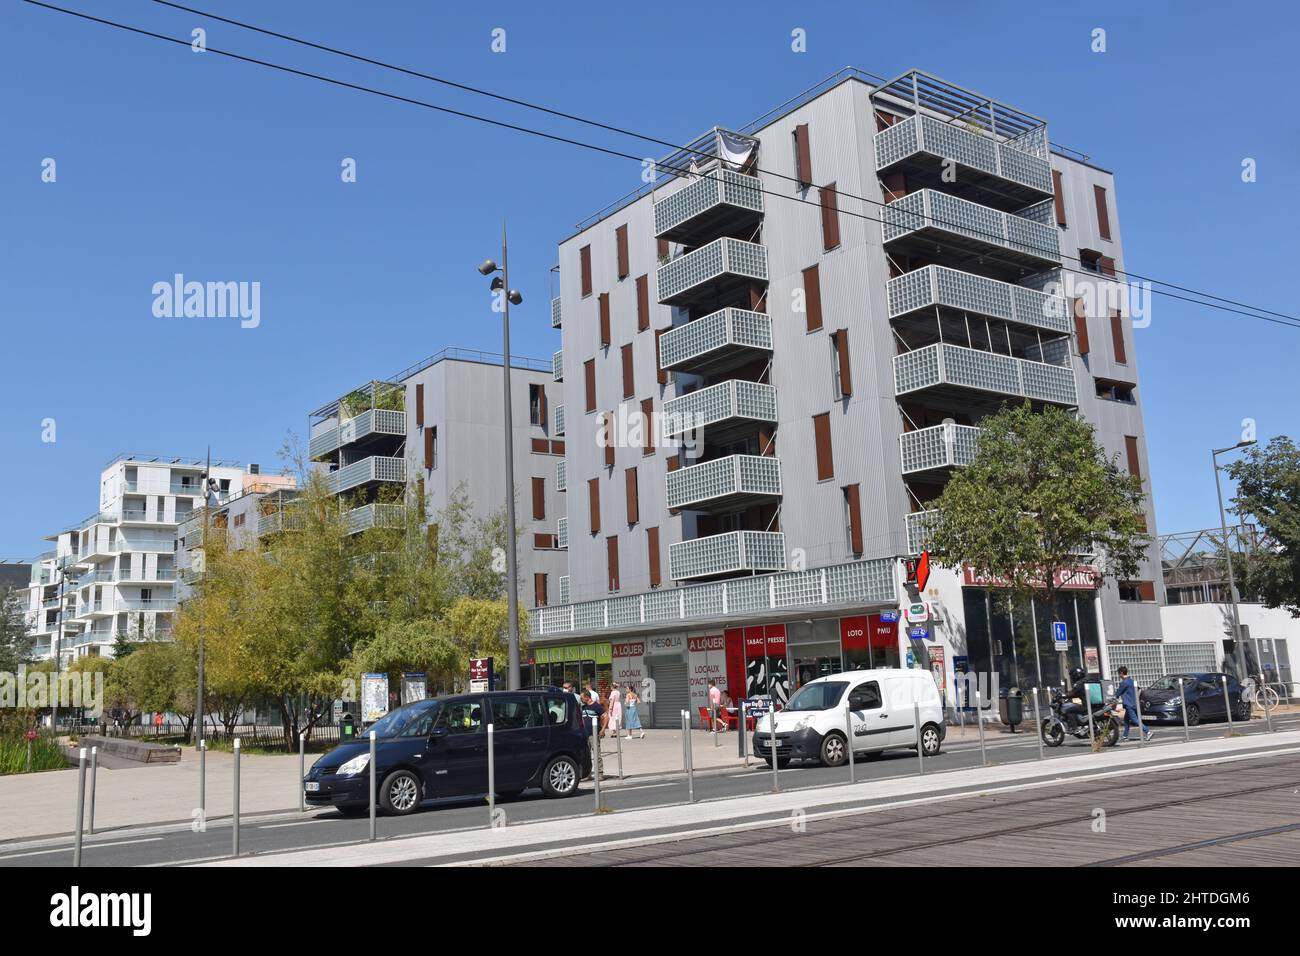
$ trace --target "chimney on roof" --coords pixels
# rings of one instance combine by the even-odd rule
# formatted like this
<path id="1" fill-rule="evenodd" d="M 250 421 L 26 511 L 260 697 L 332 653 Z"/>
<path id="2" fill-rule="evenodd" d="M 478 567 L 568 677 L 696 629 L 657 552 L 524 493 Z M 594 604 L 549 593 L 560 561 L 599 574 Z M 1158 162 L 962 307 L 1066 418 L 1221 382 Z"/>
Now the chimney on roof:
<path id="1" fill-rule="evenodd" d="M 256 463 L 249 463 L 249 475 L 256 475 L 260 474 L 260 464 Z"/>

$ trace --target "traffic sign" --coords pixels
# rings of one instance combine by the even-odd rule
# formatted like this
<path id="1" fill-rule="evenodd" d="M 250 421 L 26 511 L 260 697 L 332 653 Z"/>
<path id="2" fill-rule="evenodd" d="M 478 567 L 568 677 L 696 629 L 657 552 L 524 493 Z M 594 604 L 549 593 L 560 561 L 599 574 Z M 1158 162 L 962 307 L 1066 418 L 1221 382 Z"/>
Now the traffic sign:
<path id="1" fill-rule="evenodd" d="M 880 621 L 883 623 L 896 623 L 899 619 L 899 613 L 896 611 L 882 611 L 880 614 Z"/>
<path id="2" fill-rule="evenodd" d="M 1069 648 L 1069 642 L 1066 622 L 1060 621 L 1053 621 L 1052 627 L 1055 650 L 1059 652 L 1067 651 Z"/>

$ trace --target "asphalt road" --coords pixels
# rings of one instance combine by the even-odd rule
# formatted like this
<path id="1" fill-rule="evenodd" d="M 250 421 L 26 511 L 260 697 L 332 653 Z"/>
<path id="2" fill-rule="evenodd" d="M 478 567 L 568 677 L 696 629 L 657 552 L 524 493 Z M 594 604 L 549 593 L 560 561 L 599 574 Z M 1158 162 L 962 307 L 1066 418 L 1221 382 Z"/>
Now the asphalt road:
<path id="1" fill-rule="evenodd" d="M 194 832 L 189 825 L 127 828 L 85 836 L 82 859 L 83 866 L 139 866 L 189 863 L 230 857 L 233 842 L 229 817 L 210 820 L 204 832 Z M 266 854 L 280 851 L 364 842 L 368 839 L 369 819 L 344 818 L 332 810 L 245 817 L 241 823 L 241 854 Z M 483 828 L 489 824 L 486 801 L 482 799 L 430 802 L 417 813 L 401 818 L 378 817 L 378 839 Z M 612 811 L 676 805 L 688 800 L 686 780 L 682 775 L 604 788 L 605 805 Z M 589 780 L 572 799 L 549 800 L 534 792 L 498 805 L 510 822 L 583 817 L 594 812 L 594 793 Z M 770 792 L 774 786 L 770 768 L 756 762 L 751 769 L 695 775 L 694 789 L 697 802 Z M 71 862 L 72 837 L 0 843 L 0 866 L 65 866 Z M 817 788 L 848 782 L 848 767 L 830 768 L 796 764 L 778 774 L 782 791 Z M 874 759 L 858 759 L 855 769 L 858 781 L 917 774 L 918 760 L 914 752 L 899 751 Z M 1019 739 L 990 735 L 987 741 L 987 760 L 999 764 L 1039 760 L 1038 740 L 1030 733 Z M 981 766 L 978 743 L 946 745 L 941 754 L 924 762 L 927 774 Z M 1184 733 L 1181 725 L 1156 728 L 1156 739 L 1145 747 L 1153 754 L 1175 758 Z M 1046 750 L 1046 758 L 1068 772 L 1071 758 L 1090 752 L 1088 742 L 1070 739 L 1057 750 Z M 1227 732 L 1226 724 L 1210 724 L 1191 730 L 1192 739 L 1220 738 Z M 1236 727 L 1244 735 L 1266 735 L 1263 720 Z M 1274 720 L 1277 729 L 1300 729 L 1300 714 Z M 581 852 L 580 831 L 575 831 L 575 851 Z M 1137 740 L 1119 746 L 1137 749 Z M 960 785 L 960 774 L 954 774 L 952 784 Z M 834 802 L 823 798 L 820 806 Z"/>

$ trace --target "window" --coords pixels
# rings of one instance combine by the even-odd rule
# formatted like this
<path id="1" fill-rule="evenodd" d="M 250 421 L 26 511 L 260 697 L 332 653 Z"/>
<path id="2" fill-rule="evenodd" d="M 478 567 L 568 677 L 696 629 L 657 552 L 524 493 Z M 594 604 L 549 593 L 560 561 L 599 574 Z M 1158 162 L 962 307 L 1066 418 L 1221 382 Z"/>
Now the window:
<path id="1" fill-rule="evenodd" d="M 824 250 L 829 251 L 836 248 L 841 244 L 838 214 L 836 184 L 832 183 L 820 189 L 821 214 Z"/>
<path id="2" fill-rule="evenodd" d="M 546 423 L 546 404 L 545 387 L 541 384 L 529 384 L 529 404 L 530 424 L 543 427 Z"/>
<path id="3" fill-rule="evenodd" d="M 1110 323 L 1114 355 L 1116 364 L 1127 364 L 1127 360 L 1123 324 L 1121 314 L 1117 311 L 1111 311 L 1110 316 Z"/>
<path id="4" fill-rule="evenodd" d="M 243 527 L 245 523 L 246 515 L 242 513 L 235 515 L 233 524 L 235 528 Z"/>
<path id="5" fill-rule="evenodd" d="M 862 521 L 860 501 L 859 485 L 854 484 L 843 487 L 847 540 L 849 551 L 853 556 L 860 556 L 864 552 Z"/>
<path id="6" fill-rule="evenodd" d="M 546 516 L 545 499 L 545 479 L 541 477 L 532 477 L 532 516 L 534 520 L 544 520 Z"/>
<path id="7" fill-rule="evenodd" d="M 1155 587 L 1153 581 L 1126 581 L 1118 583 L 1119 599 L 1124 602 L 1155 602 Z"/>
<path id="8" fill-rule="evenodd" d="M 636 280 L 637 310 L 637 331 L 643 331 L 649 328 L 650 322 L 650 311 L 648 285 L 648 275 L 641 275 Z"/>
<path id="9" fill-rule="evenodd" d="M 832 479 L 834 475 L 829 412 L 813 416 L 813 421 L 816 457 L 817 481 Z"/>
<path id="10" fill-rule="evenodd" d="M 596 409 L 596 388 L 595 359 L 589 359 L 584 364 L 584 377 L 586 412 L 593 413 Z"/>
<path id="11" fill-rule="evenodd" d="M 847 329 L 839 329 L 830 335 L 833 363 L 834 397 L 838 400 L 852 395 L 852 384 Z"/>
<path id="12" fill-rule="evenodd" d="M 580 252 L 581 290 L 581 296 L 585 298 L 592 294 L 591 250 L 590 245 L 581 247 Z"/>
<path id="13" fill-rule="evenodd" d="M 793 142 L 795 173 L 795 177 L 801 186 L 809 186 L 812 182 L 809 133 L 807 124 L 796 125 L 793 135 Z"/>
<path id="14" fill-rule="evenodd" d="M 627 224 L 616 227 L 615 233 L 616 241 L 617 278 L 621 280 L 627 277 L 630 271 L 629 266 L 628 241 Z"/>
<path id="15" fill-rule="evenodd" d="M 538 697 L 527 695 L 496 695 L 491 699 L 492 715 L 495 732 L 544 727 L 546 723 L 542 700 Z"/>
<path id="16" fill-rule="evenodd" d="M 435 724 L 435 729 L 440 730 L 444 729 L 452 734 L 480 733 L 484 731 L 485 719 L 481 698 L 449 701 L 443 708 Z"/>
<path id="17" fill-rule="evenodd" d="M 542 607 L 548 605 L 547 580 L 548 576 L 544 573 L 534 573 L 534 607 Z"/>
<path id="18" fill-rule="evenodd" d="M 1136 404 L 1133 392 L 1133 385 L 1126 383 L 1105 379 L 1096 378 L 1095 383 L 1096 397 L 1103 400 L 1119 402 L 1129 404 Z"/>
<path id="19" fill-rule="evenodd" d="M 1063 188 L 1062 175 L 1060 171 L 1054 170 L 1052 172 L 1055 214 L 1055 220 L 1057 225 L 1063 227 L 1067 225 L 1063 194 Z"/>
<path id="20" fill-rule="evenodd" d="M 1105 188 L 1094 184 L 1094 195 L 1096 207 L 1099 237 L 1105 240 L 1111 240 L 1111 236 L 1107 203 L 1107 192 Z"/>
<path id="21" fill-rule="evenodd" d="M 437 467 L 437 429 L 435 425 L 424 429 L 424 466 L 426 470 L 435 470 Z"/>
<path id="22" fill-rule="evenodd" d="M 621 356 L 623 387 L 623 395 L 625 399 L 633 397 L 635 391 L 634 380 L 633 347 L 630 343 L 621 347 Z"/>
<path id="23" fill-rule="evenodd" d="M 600 509 L 599 478 L 588 479 L 589 515 L 589 521 L 590 533 L 594 535 L 600 532 Z"/>
<path id="24" fill-rule="evenodd" d="M 652 588 L 659 587 L 661 583 L 661 572 L 659 546 L 659 530 L 657 526 L 646 530 L 649 566 L 649 583 Z"/>
<path id="25" fill-rule="evenodd" d="M 598 298 L 599 314 L 599 327 L 600 339 L 599 343 L 601 347 L 609 347 L 611 340 L 611 325 L 609 293 L 601 293 Z"/>
<path id="26" fill-rule="evenodd" d="M 620 591 L 619 570 L 618 537 L 615 535 L 607 537 L 607 553 L 608 589 L 611 593 Z"/>
<path id="27" fill-rule="evenodd" d="M 882 698 L 878 682 L 872 681 L 853 688 L 849 695 L 849 708 L 855 711 L 860 710 L 879 709 L 882 705 Z"/>
<path id="28" fill-rule="evenodd" d="M 819 268 L 816 264 L 802 270 L 804 293 L 804 303 L 806 323 L 806 331 L 811 332 L 821 329 L 823 323 L 820 289 Z"/>
<path id="29" fill-rule="evenodd" d="M 625 485 L 627 520 L 628 525 L 636 525 L 639 520 L 638 469 L 634 466 L 625 470 Z"/>

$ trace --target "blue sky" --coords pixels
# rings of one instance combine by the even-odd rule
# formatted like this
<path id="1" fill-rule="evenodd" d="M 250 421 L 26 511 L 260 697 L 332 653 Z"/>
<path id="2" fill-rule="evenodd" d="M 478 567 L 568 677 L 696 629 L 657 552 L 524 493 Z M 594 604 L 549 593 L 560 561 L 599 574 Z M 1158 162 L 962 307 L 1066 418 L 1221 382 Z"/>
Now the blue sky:
<path id="1" fill-rule="evenodd" d="M 549 326 L 549 268 L 574 223 L 637 184 L 637 165 L 165 44 L 9 0 L 0 7 L 2 249 L 0 384 L 0 558 L 23 559 L 43 550 L 42 536 L 95 510 L 97 471 L 118 452 L 218 456 L 273 465 L 287 430 L 305 434 L 308 411 L 371 377 L 386 377 L 446 345 L 498 350 L 500 331 L 474 264 L 497 253 L 501 216 L 510 215 L 512 279 L 527 299 L 513 326 L 516 353 L 547 358 L 559 342 Z M 739 126 L 846 64 L 889 77 L 916 66 L 1048 118 L 1052 138 L 1114 170 L 1129 269 L 1294 315 L 1300 123 L 1286 93 L 1297 85 L 1294 5 L 1252 4 L 1247 18 L 1224 22 L 1221 3 L 1167 3 L 907 3 L 905 16 L 860 3 L 637 5 L 305 0 L 190 0 L 191 5 L 683 143 L 714 124 Z M 1208 448 L 1237 441 L 1243 418 L 1256 419 L 1260 439 L 1297 431 L 1299 331 L 1158 298 L 1151 327 L 1136 333 L 1159 530 L 1197 528 L 1217 522 Z M 209 44 L 650 156 L 662 150 L 247 33 L 143 0 L 67 0 L 61 4 L 182 38 L 205 25 Z M 179 272 L 193 279 L 261 282 L 261 325 L 247 330 L 231 319 L 156 319 L 151 287 Z M 342 158 L 357 159 L 358 182 L 340 182 Z M 1241 183 L 1242 158 L 1258 161 L 1258 182 Z M 57 183 L 41 183 L 41 161 L 57 160 Z M 807 53 L 790 51 L 792 29 L 807 31 Z M 1106 29 L 1107 52 L 1091 52 L 1091 31 Z M 506 30 L 506 53 L 491 52 L 491 30 Z M 41 442 L 45 418 L 57 421 L 57 442 Z"/>

